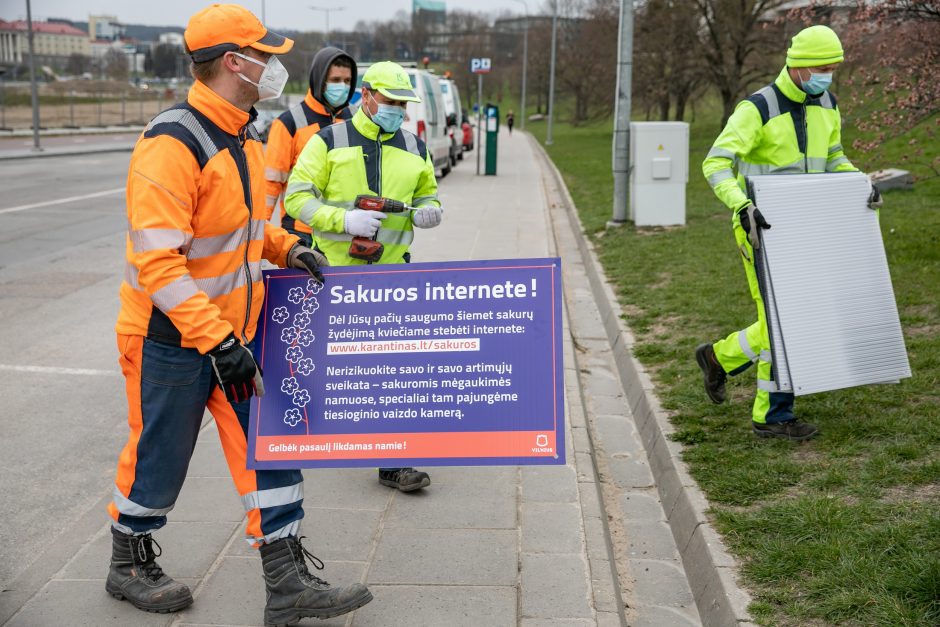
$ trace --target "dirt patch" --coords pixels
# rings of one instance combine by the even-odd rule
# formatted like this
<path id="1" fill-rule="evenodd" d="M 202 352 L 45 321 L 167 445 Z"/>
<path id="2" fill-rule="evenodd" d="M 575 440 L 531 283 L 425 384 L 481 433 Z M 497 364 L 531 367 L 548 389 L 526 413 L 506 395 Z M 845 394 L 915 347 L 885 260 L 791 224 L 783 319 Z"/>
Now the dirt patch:
<path id="1" fill-rule="evenodd" d="M 940 325 L 934 325 L 912 326 L 904 327 L 903 330 L 905 336 L 910 338 L 915 337 L 930 336 L 940 334 Z"/>
<path id="2" fill-rule="evenodd" d="M 921 305 L 915 305 L 905 306 L 902 311 L 904 316 L 914 317 L 937 318 L 936 306 L 932 304 L 923 304 Z"/>
<path id="3" fill-rule="evenodd" d="M 657 281 L 649 285 L 649 289 L 663 289 L 667 287 L 671 284 L 672 278 L 672 274 L 668 272 L 660 272 L 657 276 Z"/>
<path id="4" fill-rule="evenodd" d="M 649 333 L 658 338 L 665 338 L 670 337 L 681 320 L 678 316 L 660 316 L 654 323 L 650 325 Z"/>
<path id="5" fill-rule="evenodd" d="M 645 310 L 640 307 L 633 304 L 627 303 L 625 304 L 621 303 L 621 309 L 624 315 L 627 319 L 639 317 L 645 314 Z"/>
<path id="6" fill-rule="evenodd" d="M 916 502 L 936 502 L 940 501 L 940 484 L 936 483 L 932 483 L 919 486 L 900 486 L 886 489 L 881 499 L 882 502 L 893 504 Z"/>

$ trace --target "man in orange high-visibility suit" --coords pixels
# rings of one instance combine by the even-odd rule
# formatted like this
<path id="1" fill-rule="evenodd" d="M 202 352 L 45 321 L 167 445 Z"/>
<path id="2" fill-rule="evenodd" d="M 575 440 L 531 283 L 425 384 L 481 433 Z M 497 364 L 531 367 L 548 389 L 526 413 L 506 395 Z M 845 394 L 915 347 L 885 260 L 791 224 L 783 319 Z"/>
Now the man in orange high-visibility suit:
<path id="1" fill-rule="evenodd" d="M 264 614 L 265 624 L 290 624 L 303 617 L 327 618 L 350 612 L 373 598 L 363 584 L 334 588 L 309 573 L 298 535 L 303 512 L 303 485 L 300 470 L 248 470 L 246 466 L 249 398 L 264 391 L 251 349 L 264 292 L 261 274 L 261 258 L 283 267 L 303 269 L 322 282 L 319 266 L 326 260 L 298 242 L 298 238 L 266 222 L 262 147 L 252 124 L 257 100 L 278 97 L 288 76 L 275 55 L 289 51 L 294 42 L 267 30 L 255 16 L 241 6 L 215 4 L 192 16 L 184 35 L 195 82 L 185 101 L 157 115 L 141 135 L 131 158 L 127 186 L 128 229 L 125 279 L 120 288 L 121 307 L 116 330 L 129 407 L 130 436 L 120 456 L 110 511 L 112 519 L 112 555 L 106 590 L 146 611 L 173 612 L 193 603 L 189 588 L 165 575 L 155 560 L 160 550 L 150 533 L 164 525 L 183 484 L 206 407 L 213 413 L 229 468 L 248 516 L 246 539 L 260 548 L 267 598 Z"/>
<path id="2" fill-rule="evenodd" d="M 290 233 L 297 235 L 306 246 L 312 246 L 311 227 L 287 215 L 283 203 L 283 197 L 289 175 L 307 141 L 322 128 L 351 117 L 347 104 L 356 91 L 357 67 L 354 59 L 339 48 L 327 47 L 319 51 L 312 61 L 309 76 L 309 88 L 304 100 L 292 106 L 273 121 L 269 131 L 265 153 L 266 205 L 269 219 L 273 216 L 276 207 L 280 206 L 280 225 Z"/>

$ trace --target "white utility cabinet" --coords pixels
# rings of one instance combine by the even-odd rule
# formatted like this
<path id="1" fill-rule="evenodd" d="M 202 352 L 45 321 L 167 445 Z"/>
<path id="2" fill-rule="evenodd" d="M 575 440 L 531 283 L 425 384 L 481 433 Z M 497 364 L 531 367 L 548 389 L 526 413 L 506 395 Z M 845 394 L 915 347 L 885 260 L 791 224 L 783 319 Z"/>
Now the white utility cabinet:
<path id="1" fill-rule="evenodd" d="M 689 125 L 684 122 L 630 122 L 630 158 L 632 168 L 630 186 L 630 219 L 638 226 L 685 225 L 686 192 L 689 170 Z"/>

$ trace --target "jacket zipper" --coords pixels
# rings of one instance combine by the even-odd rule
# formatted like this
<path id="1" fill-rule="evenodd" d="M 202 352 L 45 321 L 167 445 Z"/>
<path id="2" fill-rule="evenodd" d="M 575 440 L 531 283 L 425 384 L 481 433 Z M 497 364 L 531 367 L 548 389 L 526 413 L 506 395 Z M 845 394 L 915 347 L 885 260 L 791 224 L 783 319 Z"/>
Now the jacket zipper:
<path id="1" fill-rule="evenodd" d="M 801 104 L 803 111 L 803 118 L 802 123 L 803 127 L 804 147 L 804 173 L 808 173 L 808 138 L 807 115 L 807 110 L 806 106 L 805 101 Z"/>
<path id="2" fill-rule="evenodd" d="M 382 192 L 381 187 L 382 183 L 382 144 L 380 136 L 381 134 L 381 129 L 376 137 L 377 151 L 377 165 L 376 169 L 377 175 L 377 179 L 376 183 L 377 187 L 376 192 L 378 196 L 382 197 Z"/>
<path id="3" fill-rule="evenodd" d="M 251 185 L 250 180 L 250 174 L 244 149 L 244 145 L 247 139 L 246 127 L 243 127 L 239 133 L 239 156 L 243 168 L 244 183 L 247 187 L 248 193 L 246 199 L 246 203 L 248 210 L 248 219 L 246 227 L 246 237 L 243 268 L 245 273 L 247 283 L 247 292 L 245 316 L 242 333 L 242 341 L 246 342 L 247 327 L 249 323 L 252 298 L 252 278 L 250 273 L 249 258 L 249 252 L 253 209 Z"/>

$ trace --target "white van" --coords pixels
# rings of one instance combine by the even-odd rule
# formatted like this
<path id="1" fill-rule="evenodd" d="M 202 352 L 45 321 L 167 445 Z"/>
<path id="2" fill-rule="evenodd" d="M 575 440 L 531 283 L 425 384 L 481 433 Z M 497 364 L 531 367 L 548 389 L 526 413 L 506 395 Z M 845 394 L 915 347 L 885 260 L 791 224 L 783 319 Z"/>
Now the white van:
<path id="1" fill-rule="evenodd" d="M 411 83 L 422 102 L 407 102 L 406 115 L 402 127 L 412 132 L 425 142 L 431 154 L 435 169 L 443 177 L 450 173 L 452 167 L 451 156 L 451 142 L 447 128 L 444 98 L 438 77 L 427 71 L 413 67 L 404 67 Z M 362 77 L 368 69 L 368 64 L 358 65 L 357 89 L 361 87 Z M 354 106 L 359 106 L 361 100 L 357 95 Z"/>
<path id="2" fill-rule="evenodd" d="M 462 107 L 457 86 L 453 80 L 442 78 L 440 84 L 443 95 L 446 115 L 447 132 L 451 142 L 450 150 L 451 164 L 455 166 L 457 161 L 463 159 L 463 133 L 461 128 L 462 114 Z"/>

